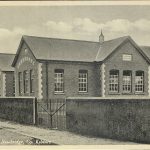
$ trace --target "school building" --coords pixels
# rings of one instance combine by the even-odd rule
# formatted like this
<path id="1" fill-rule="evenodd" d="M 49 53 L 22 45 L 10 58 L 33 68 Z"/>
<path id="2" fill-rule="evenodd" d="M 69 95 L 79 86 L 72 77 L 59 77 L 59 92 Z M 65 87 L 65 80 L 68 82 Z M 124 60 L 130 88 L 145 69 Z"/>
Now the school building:
<path id="1" fill-rule="evenodd" d="M 15 89 L 14 74 L 14 69 L 11 65 L 15 56 L 15 54 L 10 54 L 0 53 L 0 97 L 6 97 L 15 96 Z"/>
<path id="2" fill-rule="evenodd" d="M 105 41 L 103 33 L 100 34 L 98 42 L 86 41 L 50 38 L 30 36 L 23 36 L 20 42 L 17 52 L 13 61 L 12 65 L 15 69 L 15 90 L 16 96 L 34 96 L 40 99 L 45 100 L 51 98 L 80 97 L 96 97 L 119 96 L 131 95 L 144 96 L 150 96 L 150 51 L 149 47 L 139 47 L 130 36 L 126 36 L 107 41 Z"/>

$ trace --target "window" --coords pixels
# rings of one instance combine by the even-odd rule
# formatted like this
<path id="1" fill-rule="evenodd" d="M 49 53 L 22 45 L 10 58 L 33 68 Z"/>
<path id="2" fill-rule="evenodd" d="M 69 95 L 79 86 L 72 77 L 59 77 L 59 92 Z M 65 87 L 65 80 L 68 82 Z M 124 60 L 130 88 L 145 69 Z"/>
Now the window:
<path id="1" fill-rule="evenodd" d="M 56 93 L 63 92 L 64 92 L 64 80 L 63 82 L 64 78 L 64 70 L 60 69 L 56 69 L 55 72 L 55 89 L 54 89 Z"/>
<path id="2" fill-rule="evenodd" d="M 28 91 L 28 73 L 26 69 L 24 72 L 24 93 L 27 93 Z"/>
<path id="3" fill-rule="evenodd" d="M 13 96 L 15 96 L 15 76 L 13 74 Z"/>
<path id="4" fill-rule="evenodd" d="M 123 54 L 122 57 L 123 61 L 132 61 L 132 55 L 130 54 Z"/>
<path id="5" fill-rule="evenodd" d="M 22 72 L 20 72 L 18 73 L 18 77 L 19 85 L 18 83 L 19 87 L 19 94 L 21 94 L 23 92 L 22 87 L 23 80 L 22 77 Z"/>
<path id="6" fill-rule="evenodd" d="M 79 80 L 78 78 L 79 82 L 79 92 L 87 92 L 88 83 L 88 79 L 86 78 L 88 78 L 88 74 L 87 70 L 79 70 Z"/>
<path id="7" fill-rule="evenodd" d="M 34 70 L 30 70 L 30 93 L 33 93 L 34 91 Z"/>
<path id="8" fill-rule="evenodd" d="M 126 93 L 130 93 L 131 91 L 132 84 L 131 86 L 132 79 L 132 76 L 131 71 L 127 70 L 125 71 L 123 71 L 123 92 Z"/>
<path id="9" fill-rule="evenodd" d="M 117 70 L 111 70 L 109 73 L 109 91 L 112 92 L 119 92 L 119 71 Z"/>
<path id="10" fill-rule="evenodd" d="M 136 71 L 135 82 L 135 92 L 139 92 L 140 93 L 144 92 L 144 71 Z"/>

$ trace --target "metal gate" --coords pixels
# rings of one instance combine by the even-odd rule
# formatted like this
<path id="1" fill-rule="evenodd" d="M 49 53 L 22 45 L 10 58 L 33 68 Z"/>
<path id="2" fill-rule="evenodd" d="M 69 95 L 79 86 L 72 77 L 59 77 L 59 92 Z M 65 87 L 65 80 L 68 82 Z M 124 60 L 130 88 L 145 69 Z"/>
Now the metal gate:
<path id="1" fill-rule="evenodd" d="M 49 99 L 48 102 L 43 102 L 43 100 L 41 101 L 38 100 L 37 105 L 37 122 L 39 126 L 51 128 L 55 129 L 64 130 L 66 129 L 66 99 L 62 99 L 58 98 L 60 99 Z"/>

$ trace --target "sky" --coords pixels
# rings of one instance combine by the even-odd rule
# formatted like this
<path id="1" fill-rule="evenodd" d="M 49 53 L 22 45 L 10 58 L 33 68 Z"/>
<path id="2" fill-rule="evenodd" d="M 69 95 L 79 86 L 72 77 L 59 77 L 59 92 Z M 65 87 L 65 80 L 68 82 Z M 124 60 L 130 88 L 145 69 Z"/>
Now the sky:
<path id="1" fill-rule="evenodd" d="M 83 40 L 94 41 L 98 41 L 99 36 L 102 28 L 105 40 L 109 40 L 123 36 L 130 35 L 135 42 L 139 45 L 145 45 L 150 46 L 150 6 L 137 6 L 133 5 L 127 6 L 110 6 L 112 5 L 106 6 L 102 5 L 92 6 L 88 6 L 83 6 L 0 6 L 0 52 L 9 53 L 15 53 L 19 45 L 22 35 L 27 35 L 48 37 Z"/>

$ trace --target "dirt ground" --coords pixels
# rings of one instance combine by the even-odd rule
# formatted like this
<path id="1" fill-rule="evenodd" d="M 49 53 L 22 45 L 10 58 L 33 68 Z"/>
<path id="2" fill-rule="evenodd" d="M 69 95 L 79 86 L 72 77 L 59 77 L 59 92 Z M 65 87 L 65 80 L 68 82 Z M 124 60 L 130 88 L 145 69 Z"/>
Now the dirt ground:
<path id="1" fill-rule="evenodd" d="M 35 126 L 23 125 L 12 122 L 11 122 L 4 120 L 0 120 L 0 144 L 3 145 L 137 145 L 137 143 L 129 142 L 125 142 L 116 140 L 108 139 L 97 137 L 90 137 L 77 134 L 66 131 L 62 131 L 46 129 L 40 128 Z"/>
<path id="2" fill-rule="evenodd" d="M 8 127 L 4 128 L 0 128 L 0 145 L 55 145 L 54 143 L 48 142 L 47 141 L 32 137 L 24 135 L 14 132 L 10 131 L 10 128 L 6 128 Z"/>

